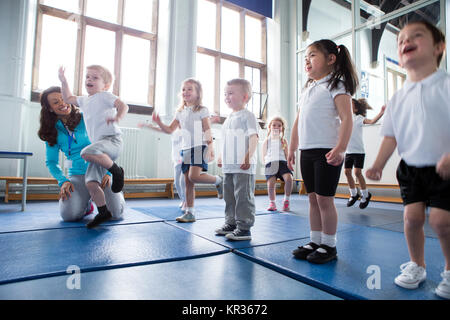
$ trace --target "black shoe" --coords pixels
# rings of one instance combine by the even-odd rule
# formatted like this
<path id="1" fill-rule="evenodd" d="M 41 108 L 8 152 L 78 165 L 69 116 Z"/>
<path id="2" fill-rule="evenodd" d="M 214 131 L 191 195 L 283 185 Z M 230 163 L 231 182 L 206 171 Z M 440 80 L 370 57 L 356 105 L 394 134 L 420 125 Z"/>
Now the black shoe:
<path id="1" fill-rule="evenodd" d="M 355 195 L 357 196 L 351 196 L 348 201 L 347 203 L 347 207 L 349 207 L 353 206 L 360 197 L 360 194 Z"/>
<path id="2" fill-rule="evenodd" d="M 372 196 L 372 195 L 369 191 L 368 196 L 365 200 L 367 201 L 363 202 L 360 202 L 359 207 L 361 209 L 365 209 L 368 205 Z"/>
<path id="3" fill-rule="evenodd" d="M 95 218 L 85 225 L 87 226 L 86 227 L 90 229 L 96 227 L 102 223 L 107 221 L 111 219 L 112 217 L 111 213 L 108 211 L 107 211 L 103 213 L 99 213 L 94 217 Z"/>
<path id="4" fill-rule="evenodd" d="M 292 253 L 296 259 L 305 260 L 306 260 L 307 256 L 319 248 L 319 247 L 320 246 L 313 242 L 311 242 L 306 245 L 299 247 L 292 252 Z M 313 249 L 306 248 L 304 247 L 309 246 Z"/>
<path id="5" fill-rule="evenodd" d="M 112 175 L 113 180 L 112 184 L 111 189 L 114 193 L 118 193 L 119 192 L 123 189 L 124 183 L 124 171 L 122 167 L 119 167 L 120 171 Z"/>
<path id="6" fill-rule="evenodd" d="M 321 243 L 320 248 L 325 250 L 326 252 L 327 253 L 320 252 L 317 250 L 307 256 L 307 261 L 313 263 L 317 264 L 321 264 L 326 263 L 335 259 L 337 259 L 337 252 L 336 247 L 330 247 L 326 245 L 322 244 Z"/>

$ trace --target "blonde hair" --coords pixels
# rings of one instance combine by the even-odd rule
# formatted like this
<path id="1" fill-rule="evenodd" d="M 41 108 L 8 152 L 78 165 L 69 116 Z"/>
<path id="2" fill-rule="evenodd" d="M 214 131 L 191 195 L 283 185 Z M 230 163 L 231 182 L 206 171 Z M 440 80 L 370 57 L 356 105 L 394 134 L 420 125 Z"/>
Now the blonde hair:
<path id="1" fill-rule="evenodd" d="M 108 90 L 111 85 L 113 80 L 113 77 L 110 71 L 106 68 L 100 65 L 90 65 L 86 67 L 86 70 L 92 69 L 97 70 L 100 74 L 102 78 L 106 85 L 106 86 Z"/>
<path id="2" fill-rule="evenodd" d="M 285 132 L 287 125 L 286 120 L 280 116 L 274 116 L 276 117 L 272 117 L 268 125 L 268 132 L 267 137 L 269 138 L 271 134 L 271 125 L 273 121 L 278 121 L 282 123 L 282 128 L 281 132 L 280 139 L 282 142 L 282 147 L 283 149 L 287 148 L 287 143 L 285 143 L 285 139 L 284 138 Z"/>
<path id="3" fill-rule="evenodd" d="M 180 100 L 180 104 L 177 110 L 179 113 L 183 110 L 186 105 L 182 95 L 182 91 L 185 84 L 189 83 L 193 85 L 197 94 L 197 99 L 195 107 L 193 109 L 194 112 L 200 111 L 203 106 L 202 107 L 203 92 L 201 83 L 197 80 L 192 78 L 187 78 L 189 79 L 184 80 L 181 86 L 180 92 L 179 95 Z"/>
<path id="4" fill-rule="evenodd" d="M 227 83 L 228 86 L 235 85 L 237 85 L 241 87 L 244 93 L 246 93 L 248 96 L 246 103 L 247 102 L 251 99 L 252 95 L 252 86 L 250 82 L 248 80 L 240 78 L 234 78 L 236 79 L 229 80 Z"/>

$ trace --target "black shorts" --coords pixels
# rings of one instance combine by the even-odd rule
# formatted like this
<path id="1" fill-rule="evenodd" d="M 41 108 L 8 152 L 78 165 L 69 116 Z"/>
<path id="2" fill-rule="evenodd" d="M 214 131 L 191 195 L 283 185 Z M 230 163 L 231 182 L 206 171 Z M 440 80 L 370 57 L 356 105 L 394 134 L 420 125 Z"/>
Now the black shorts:
<path id="1" fill-rule="evenodd" d="M 266 180 L 267 180 L 273 176 L 275 176 L 283 181 L 284 181 L 283 177 L 282 176 L 287 173 L 291 174 L 292 176 L 292 171 L 288 168 L 287 163 L 287 161 L 274 161 L 267 164 L 266 164 L 265 168 L 265 172 Z"/>
<path id="2" fill-rule="evenodd" d="M 423 202 L 428 206 L 450 211 L 450 180 L 443 180 L 436 172 L 436 166 L 422 167 L 416 167 L 407 165 L 402 159 L 398 166 L 396 173 L 400 188 L 402 200 L 405 206 L 412 203 L 419 202 Z"/>
<path id="3" fill-rule="evenodd" d="M 315 193 L 322 196 L 333 196 L 335 195 L 341 172 L 342 164 L 338 166 L 334 166 L 327 163 L 325 156 L 331 149 L 309 149 L 307 150 L 302 150 L 300 157 L 300 166 L 303 179 L 307 193 Z"/>
<path id="4" fill-rule="evenodd" d="M 353 167 L 361 169 L 363 169 L 364 165 L 365 156 L 364 152 L 363 154 L 351 153 L 353 154 L 347 154 L 345 155 L 344 166 L 345 169 L 352 169 Z"/>
<path id="5" fill-rule="evenodd" d="M 197 146 L 190 149 L 183 150 L 181 151 L 182 161 L 182 165 L 181 169 L 183 174 L 187 172 L 189 170 L 190 166 L 197 166 L 202 168 L 202 171 L 207 171 L 208 169 L 208 165 L 205 160 L 206 151 L 207 146 L 203 145 L 204 146 Z"/>

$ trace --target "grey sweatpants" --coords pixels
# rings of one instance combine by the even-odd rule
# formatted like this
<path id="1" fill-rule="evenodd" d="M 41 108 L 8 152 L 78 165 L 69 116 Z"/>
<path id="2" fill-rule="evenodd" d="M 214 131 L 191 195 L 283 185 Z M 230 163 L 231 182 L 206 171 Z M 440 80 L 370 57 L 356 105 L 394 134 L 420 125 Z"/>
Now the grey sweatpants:
<path id="1" fill-rule="evenodd" d="M 254 225 L 255 219 L 255 201 L 254 197 L 255 185 L 255 175 L 242 173 L 225 173 L 224 178 L 224 199 L 226 204 L 225 209 L 225 224 L 237 225 L 238 228 L 242 230 L 249 230 Z"/>
<path id="2" fill-rule="evenodd" d="M 65 200 L 59 199 L 60 215 L 64 221 L 69 222 L 77 221 L 83 219 L 90 200 L 90 195 L 85 183 L 85 175 L 75 175 L 70 177 L 70 182 L 74 185 L 74 190 L 69 198 Z M 125 200 L 122 192 L 118 193 L 113 193 L 110 186 L 107 186 L 104 190 L 107 208 L 111 213 L 114 220 L 122 219 L 122 217 L 125 206 Z"/>

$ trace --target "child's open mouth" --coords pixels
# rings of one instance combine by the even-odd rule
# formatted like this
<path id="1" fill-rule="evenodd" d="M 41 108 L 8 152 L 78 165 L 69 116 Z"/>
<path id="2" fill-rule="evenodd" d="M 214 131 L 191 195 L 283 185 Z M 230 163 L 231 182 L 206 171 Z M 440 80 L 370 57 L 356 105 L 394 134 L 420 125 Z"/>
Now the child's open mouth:
<path id="1" fill-rule="evenodd" d="M 405 54 L 409 53 L 416 50 L 417 48 L 417 46 L 413 45 L 409 45 L 405 47 L 404 48 L 402 53 Z"/>

